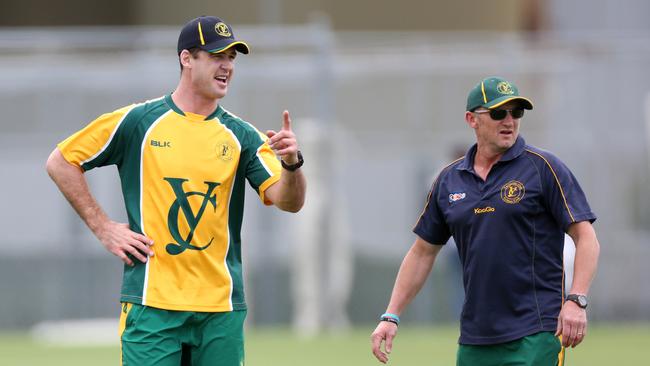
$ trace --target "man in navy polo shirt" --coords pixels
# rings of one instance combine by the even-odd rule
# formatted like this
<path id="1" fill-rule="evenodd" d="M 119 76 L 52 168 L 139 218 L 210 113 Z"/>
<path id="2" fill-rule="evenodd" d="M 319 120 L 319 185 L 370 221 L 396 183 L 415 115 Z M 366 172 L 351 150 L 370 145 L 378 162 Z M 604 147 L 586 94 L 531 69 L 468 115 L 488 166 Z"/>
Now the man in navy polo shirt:
<path id="1" fill-rule="evenodd" d="M 465 299 L 462 313 L 457 365 L 563 365 L 565 347 L 575 347 L 584 339 L 587 329 L 587 294 L 596 270 L 600 247 L 592 223 L 596 219 L 577 180 L 565 165 L 551 153 L 528 145 L 519 134 L 519 125 L 525 109 L 532 110 L 533 106 L 530 100 L 519 95 L 517 87 L 500 77 L 490 77 L 483 80 L 469 92 L 465 121 L 475 132 L 477 141 L 464 156 L 444 168 L 434 182 L 421 215 L 413 230 L 417 237 L 401 265 L 387 310 L 372 335 L 372 351 L 379 361 L 387 363 L 401 313 L 419 291 L 431 270 L 438 252 L 452 235 L 456 243 L 463 268 Z M 564 289 L 563 250 L 565 232 L 571 236 L 576 246 L 573 282 L 567 296 Z"/>

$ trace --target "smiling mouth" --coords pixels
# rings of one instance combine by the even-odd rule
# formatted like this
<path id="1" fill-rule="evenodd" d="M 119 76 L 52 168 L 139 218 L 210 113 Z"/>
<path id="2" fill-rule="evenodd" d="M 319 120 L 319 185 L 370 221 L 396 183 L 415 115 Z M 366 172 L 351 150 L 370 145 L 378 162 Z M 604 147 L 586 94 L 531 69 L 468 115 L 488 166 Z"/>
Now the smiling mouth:
<path id="1" fill-rule="evenodd" d="M 227 77 L 225 76 L 218 76 L 214 78 L 216 80 L 223 83 L 227 83 Z"/>

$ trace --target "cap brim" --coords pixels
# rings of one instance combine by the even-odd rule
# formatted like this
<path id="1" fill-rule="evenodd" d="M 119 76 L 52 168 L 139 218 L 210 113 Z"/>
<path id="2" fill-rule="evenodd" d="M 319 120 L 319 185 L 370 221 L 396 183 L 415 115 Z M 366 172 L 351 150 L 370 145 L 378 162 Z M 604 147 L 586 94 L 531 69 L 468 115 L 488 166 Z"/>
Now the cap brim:
<path id="1" fill-rule="evenodd" d="M 224 44 L 206 45 L 205 47 L 201 47 L 205 50 L 211 53 L 219 53 L 227 50 L 233 47 L 237 51 L 244 54 L 248 54 L 250 51 L 249 46 L 244 42 L 238 41 L 234 41 L 223 45 Z"/>
<path id="2" fill-rule="evenodd" d="M 518 101 L 522 104 L 524 109 L 531 110 L 533 109 L 533 104 L 529 99 L 519 96 L 503 96 L 505 97 L 498 98 L 494 100 L 489 103 L 483 105 L 484 108 L 491 109 L 498 108 L 498 107 L 511 101 Z"/>

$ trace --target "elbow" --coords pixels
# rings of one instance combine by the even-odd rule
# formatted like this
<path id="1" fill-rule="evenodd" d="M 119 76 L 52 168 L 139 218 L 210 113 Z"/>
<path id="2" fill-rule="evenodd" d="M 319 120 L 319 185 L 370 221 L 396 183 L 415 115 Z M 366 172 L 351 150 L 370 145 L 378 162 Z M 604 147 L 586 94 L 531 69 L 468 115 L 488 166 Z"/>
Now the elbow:
<path id="1" fill-rule="evenodd" d="M 56 182 L 59 178 L 72 172 L 77 172 L 82 173 L 80 166 L 73 165 L 67 162 L 61 153 L 58 149 L 54 149 L 46 161 L 45 168 L 50 178 Z"/>
<path id="2" fill-rule="evenodd" d="M 288 211 L 292 213 L 297 213 L 302 209 L 303 205 L 301 203 L 301 205 L 293 207 L 289 210 Z"/>
<path id="3" fill-rule="evenodd" d="M 301 200 L 301 201 L 288 204 L 280 208 L 284 211 L 292 213 L 297 213 L 303 208 L 304 204 L 304 200 Z"/>
<path id="4" fill-rule="evenodd" d="M 52 152 L 48 158 L 45 164 L 45 169 L 48 174 L 51 178 L 54 178 L 54 175 L 56 171 L 56 165 L 54 156 L 55 152 Z"/>
<path id="5" fill-rule="evenodd" d="M 274 184 L 267 189 L 266 193 L 266 197 L 279 209 L 286 212 L 295 213 L 299 212 L 303 208 L 305 201 L 305 195 L 306 191 L 304 187 L 304 184 L 296 186 L 290 186 L 288 187 Z"/>

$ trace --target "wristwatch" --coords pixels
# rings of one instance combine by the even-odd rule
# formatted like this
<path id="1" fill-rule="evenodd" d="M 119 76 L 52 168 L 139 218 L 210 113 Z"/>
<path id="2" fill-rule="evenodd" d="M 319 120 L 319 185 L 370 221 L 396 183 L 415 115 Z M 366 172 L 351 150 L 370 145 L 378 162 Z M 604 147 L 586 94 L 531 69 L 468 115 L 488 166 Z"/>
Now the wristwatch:
<path id="1" fill-rule="evenodd" d="M 580 308 L 585 309 L 586 309 L 588 305 L 588 301 L 586 296 L 585 295 L 575 294 L 571 294 L 567 295 L 566 300 L 575 302 Z"/>
<path id="2" fill-rule="evenodd" d="M 283 168 L 289 171 L 294 171 L 301 167 L 304 163 L 304 160 L 301 151 L 297 151 L 297 156 L 298 160 L 299 161 L 294 164 L 290 165 L 286 164 L 281 158 L 281 164 Z"/>

